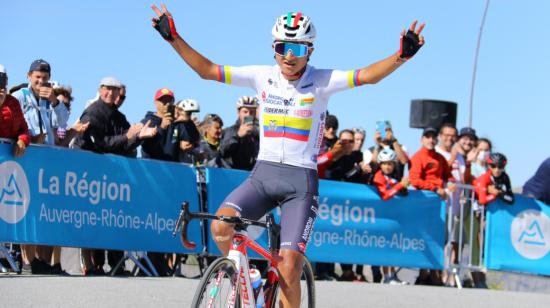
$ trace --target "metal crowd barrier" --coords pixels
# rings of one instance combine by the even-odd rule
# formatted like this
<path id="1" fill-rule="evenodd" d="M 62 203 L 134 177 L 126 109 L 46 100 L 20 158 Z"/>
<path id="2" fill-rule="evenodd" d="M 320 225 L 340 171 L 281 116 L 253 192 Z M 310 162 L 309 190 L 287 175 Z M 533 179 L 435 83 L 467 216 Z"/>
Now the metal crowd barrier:
<path id="1" fill-rule="evenodd" d="M 478 204 L 475 198 L 475 191 L 474 186 L 463 184 L 456 184 L 458 193 L 455 193 L 455 198 L 458 194 L 458 200 L 451 200 L 449 206 L 447 224 L 447 229 L 448 239 L 447 241 L 446 270 L 449 276 L 455 281 L 457 288 L 462 289 L 463 283 L 461 276 L 466 270 L 472 272 L 485 272 L 486 268 L 483 265 L 484 230 L 485 214 L 485 206 Z M 451 246 L 456 233 L 458 233 L 458 239 L 457 243 L 458 247 L 456 263 L 451 263 Z M 458 217 L 453 214 L 452 205 L 453 202 L 459 202 L 459 210 Z M 468 247 L 466 257 L 464 250 L 466 243 Z M 478 228 L 473 227 L 478 226 Z"/>

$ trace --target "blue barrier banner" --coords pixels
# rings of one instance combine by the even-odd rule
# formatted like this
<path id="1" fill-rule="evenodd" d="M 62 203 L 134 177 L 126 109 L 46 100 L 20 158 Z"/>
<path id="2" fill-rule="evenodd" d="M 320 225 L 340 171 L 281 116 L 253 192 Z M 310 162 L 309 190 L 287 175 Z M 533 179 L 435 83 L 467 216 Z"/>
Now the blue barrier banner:
<path id="1" fill-rule="evenodd" d="M 445 205 L 435 193 L 421 191 L 410 191 L 407 197 L 396 197 L 387 201 L 382 201 L 375 189 L 371 186 L 333 181 L 321 180 L 318 214 L 307 250 L 307 256 L 312 261 L 386 265 L 440 269 L 444 266 L 443 252 L 445 236 Z M 214 212 L 226 196 L 248 176 L 248 172 L 213 168 L 208 170 L 208 207 L 210 212 Z M 254 232 L 250 236 L 265 246 L 265 236 L 260 237 L 262 231 Z M 208 251 L 219 253 L 210 239 L 208 246 Z M 277 208 L 275 215 L 277 220 L 281 211 Z"/>
<path id="2" fill-rule="evenodd" d="M 522 272 L 538 274 L 550 275 L 550 207 L 539 201 L 516 195 L 515 203 L 511 206 L 498 200 L 489 204 L 487 214 L 485 249 L 485 260 L 487 269 Z"/>
<path id="3" fill-rule="evenodd" d="M 199 210 L 195 170 L 187 165 L 149 160 L 134 159 L 111 155 L 102 155 L 89 152 L 50 147 L 30 146 L 22 158 L 14 158 L 11 153 L 12 144 L 0 144 L 0 242 L 8 242 L 109 249 L 167 252 L 185 252 L 178 239 L 170 236 L 183 200 L 187 200 L 194 211 Z M 197 252 L 202 250 L 199 222 L 195 221 L 190 226 L 190 238 L 198 243 Z"/>

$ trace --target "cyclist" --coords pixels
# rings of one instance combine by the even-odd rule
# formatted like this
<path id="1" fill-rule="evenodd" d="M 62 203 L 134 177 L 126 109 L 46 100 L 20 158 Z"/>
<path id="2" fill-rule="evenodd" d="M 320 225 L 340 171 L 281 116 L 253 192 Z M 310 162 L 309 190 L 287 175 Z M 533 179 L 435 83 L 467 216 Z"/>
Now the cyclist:
<path id="1" fill-rule="evenodd" d="M 386 77 L 414 55 L 424 43 L 424 39 L 420 34 L 425 25 L 413 22 L 407 32 L 402 31 L 400 49 L 388 57 L 367 67 L 348 71 L 317 69 L 307 64 L 314 50 L 313 45 L 316 35 L 316 30 L 310 18 L 298 12 L 285 14 L 277 19 L 272 31 L 276 66 L 253 66 L 235 67 L 215 64 L 192 48 L 177 32 L 172 16 L 163 4 L 160 9 L 153 5 L 157 18 L 153 18 L 153 25 L 172 46 L 189 66 L 202 78 L 255 89 L 259 98 L 260 147 L 257 162 L 248 179 L 228 196 L 217 211 L 218 215 L 241 215 L 248 218 L 257 219 L 276 206 L 281 206 L 281 255 L 284 259 L 278 266 L 282 291 L 281 304 L 285 307 L 299 307 L 300 297 L 300 279 L 304 253 L 312 231 L 318 205 L 317 155 L 321 145 L 328 98 L 336 92 L 362 85 L 375 83 Z M 215 221 L 212 225 L 212 233 L 221 251 L 227 255 L 233 230 L 232 226 Z"/>

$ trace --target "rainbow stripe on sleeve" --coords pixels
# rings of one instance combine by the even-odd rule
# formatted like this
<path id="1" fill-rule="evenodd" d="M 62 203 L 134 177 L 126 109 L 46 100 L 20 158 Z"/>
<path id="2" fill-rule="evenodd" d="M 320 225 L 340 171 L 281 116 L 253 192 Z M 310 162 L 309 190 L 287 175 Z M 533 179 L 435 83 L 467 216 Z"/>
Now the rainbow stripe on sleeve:
<path id="1" fill-rule="evenodd" d="M 359 70 L 352 70 L 348 71 L 348 86 L 351 88 L 356 87 L 361 85 L 358 79 Z"/>
<path id="2" fill-rule="evenodd" d="M 229 66 L 221 65 L 217 65 L 218 71 L 218 81 L 228 84 L 231 84 L 231 67 Z"/>
<path id="3" fill-rule="evenodd" d="M 310 118 L 307 119 L 290 117 L 285 117 L 281 116 L 264 114 L 263 121 L 264 137 L 279 137 L 291 139 L 299 141 L 307 142 L 308 141 L 311 128 L 312 124 L 312 119 Z"/>

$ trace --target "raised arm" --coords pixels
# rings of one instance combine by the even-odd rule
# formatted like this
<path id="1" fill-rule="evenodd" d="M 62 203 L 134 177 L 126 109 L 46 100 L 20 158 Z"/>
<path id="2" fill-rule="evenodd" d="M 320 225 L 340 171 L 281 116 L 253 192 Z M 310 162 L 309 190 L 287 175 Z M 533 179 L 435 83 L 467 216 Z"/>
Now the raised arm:
<path id="1" fill-rule="evenodd" d="M 161 3 L 161 10 L 154 5 L 150 6 L 158 17 L 152 19 L 154 28 L 158 31 L 165 40 L 168 41 L 180 56 L 201 78 L 209 80 L 218 80 L 218 66 L 192 48 L 177 32 L 171 13 L 167 9 L 165 5 Z"/>
<path id="2" fill-rule="evenodd" d="M 417 29 L 417 21 L 414 21 L 410 26 L 408 31 L 403 30 L 401 34 L 400 45 L 400 49 L 395 53 L 390 56 L 367 67 L 358 70 L 357 80 L 359 84 L 373 84 L 378 82 L 393 72 L 409 59 L 413 57 L 416 53 L 424 44 L 424 37 L 420 35 L 425 25 L 423 22 Z"/>

